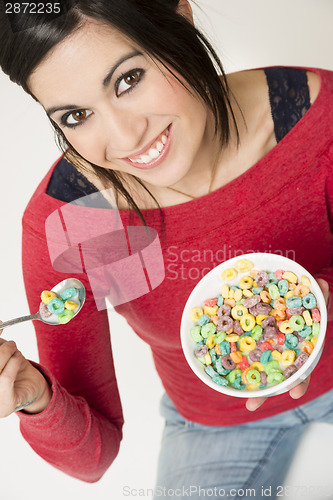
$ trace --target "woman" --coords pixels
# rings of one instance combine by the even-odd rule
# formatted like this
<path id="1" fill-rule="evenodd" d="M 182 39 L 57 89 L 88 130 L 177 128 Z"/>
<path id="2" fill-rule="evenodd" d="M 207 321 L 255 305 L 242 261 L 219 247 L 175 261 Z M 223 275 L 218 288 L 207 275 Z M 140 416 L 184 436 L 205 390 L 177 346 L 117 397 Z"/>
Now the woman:
<path id="1" fill-rule="evenodd" d="M 169 397 L 163 399 L 162 410 L 167 422 L 161 453 L 157 486 L 176 489 L 196 484 L 200 473 L 200 487 L 251 488 L 271 487 L 276 495 L 308 418 L 333 418 L 327 410 L 331 400 L 332 376 L 324 366 L 329 366 L 329 340 L 326 345 L 321 372 L 316 371 L 306 392 L 308 381 L 283 396 L 265 402 L 260 398 L 244 404 L 212 393 L 193 377 L 183 358 L 178 338 L 180 316 L 188 295 L 195 284 L 183 253 L 195 250 L 202 256 L 197 263 L 197 282 L 204 270 L 218 264 L 207 257 L 209 249 L 215 255 L 227 241 L 229 257 L 249 250 L 289 252 L 311 272 L 333 284 L 331 264 L 332 236 L 330 226 L 332 191 L 330 171 L 332 120 L 329 110 L 333 77 L 329 71 L 275 68 L 225 75 L 211 47 L 195 29 L 188 1 L 134 1 L 120 2 L 61 2 L 62 11 L 33 16 L 20 13 L 7 15 L 1 10 L 1 68 L 43 106 L 69 154 L 54 165 L 37 190 L 25 212 L 23 243 L 24 277 L 32 311 L 38 307 L 42 276 L 50 288 L 65 276 L 51 267 L 44 226 L 46 218 L 65 204 L 97 191 L 113 190 L 124 226 L 146 224 L 159 232 L 167 275 L 161 285 L 147 294 L 117 307 L 136 332 L 152 346 L 155 363 Z M 18 411 L 23 435 L 41 456 L 68 474 L 89 482 L 98 480 L 117 455 L 121 437 L 122 415 L 113 366 L 106 312 L 97 309 L 87 275 L 78 273 L 88 291 L 87 303 L 73 324 L 65 326 L 60 340 L 50 327 L 36 326 L 41 364 L 29 363 L 10 341 L 1 345 L 2 384 L 1 416 Z M 328 297 L 328 284 L 320 279 L 323 290 Z M 310 206 L 307 193 L 309 184 L 312 189 Z M 35 255 L 39 255 L 39 268 L 35 270 Z M 316 138 L 309 152 L 309 138 Z M 315 238 L 321 236 L 320 250 Z M 171 301 L 173 317 L 168 313 Z"/>

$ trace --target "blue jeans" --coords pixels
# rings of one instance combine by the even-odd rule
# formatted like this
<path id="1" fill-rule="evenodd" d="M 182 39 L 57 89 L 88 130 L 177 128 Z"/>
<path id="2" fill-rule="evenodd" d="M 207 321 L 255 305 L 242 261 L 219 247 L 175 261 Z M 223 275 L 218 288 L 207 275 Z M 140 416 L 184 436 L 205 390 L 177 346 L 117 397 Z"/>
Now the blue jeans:
<path id="1" fill-rule="evenodd" d="M 178 413 L 168 396 L 164 395 L 161 402 L 161 412 L 166 421 L 162 439 L 162 444 L 159 458 L 157 479 L 154 500 L 162 499 L 188 498 L 199 500 L 206 498 L 232 498 L 237 500 L 247 498 L 270 498 L 270 500 L 283 495 L 282 487 L 294 455 L 303 434 L 311 422 L 323 422 L 333 424 L 333 389 L 324 395 L 304 405 L 269 418 L 242 425 L 221 427 L 205 426 L 186 420 Z"/>

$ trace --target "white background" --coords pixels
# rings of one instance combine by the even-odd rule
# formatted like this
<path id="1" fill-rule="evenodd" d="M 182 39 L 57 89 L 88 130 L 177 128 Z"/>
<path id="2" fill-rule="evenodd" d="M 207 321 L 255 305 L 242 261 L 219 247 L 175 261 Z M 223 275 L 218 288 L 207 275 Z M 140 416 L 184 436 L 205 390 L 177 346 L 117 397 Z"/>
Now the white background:
<path id="1" fill-rule="evenodd" d="M 158 403 L 163 390 L 154 369 L 149 350 L 132 332 L 123 319 L 111 312 L 112 335 L 118 378 L 126 422 L 120 454 L 102 480 L 92 485 L 75 480 L 52 468 L 34 453 L 20 435 L 16 414 L 0 421 L 1 460 L 0 465 L 0 500 L 17 500 L 23 497 L 36 500 L 53 500 L 73 498 L 102 500 L 125 498 L 123 487 L 133 488 L 131 498 L 139 497 L 140 489 L 153 488 L 160 439 L 163 423 L 158 413 Z M 320 67 L 333 70 L 332 48 L 333 44 L 333 0 L 196 0 L 200 8 L 194 7 L 196 20 L 217 47 L 227 72 L 272 65 L 287 65 Z M 39 181 L 59 155 L 50 126 L 39 105 L 0 72 L 0 142 L 0 215 L 0 274 L 1 278 L 0 299 L 0 319 L 5 320 L 28 312 L 21 272 L 21 218 L 25 207 Z M 305 497 L 314 500 L 322 498 L 333 498 L 332 459 L 333 429 L 327 425 L 314 425 L 307 434 L 286 481 L 287 485 L 313 486 L 318 492 Z M 25 324 L 9 328 L 4 335 L 7 340 L 14 339 L 27 358 L 38 360 L 33 325 Z M 134 377 L 129 377 L 124 365 L 123 346 L 129 342 L 132 350 L 126 355 L 139 367 Z M 320 495 L 321 486 L 327 486 L 330 495 Z M 298 498 L 294 493 L 287 498 Z M 143 498 L 151 498 L 148 492 Z"/>

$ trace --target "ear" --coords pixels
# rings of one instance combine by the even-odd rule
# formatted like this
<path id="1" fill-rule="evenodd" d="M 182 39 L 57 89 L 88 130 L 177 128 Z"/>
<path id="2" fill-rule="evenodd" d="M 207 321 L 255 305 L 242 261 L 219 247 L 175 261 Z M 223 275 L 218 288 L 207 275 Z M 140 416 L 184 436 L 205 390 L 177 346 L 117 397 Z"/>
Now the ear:
<path id="1" fill-rule="evenodd" d="M 193 13 L 192 8 L 189 2 L 189 0 L 179 0 L 179 5 L 178 3 L 177 11 L 182 15 L 192 24 L 194 24 L 193 17 Z"/>

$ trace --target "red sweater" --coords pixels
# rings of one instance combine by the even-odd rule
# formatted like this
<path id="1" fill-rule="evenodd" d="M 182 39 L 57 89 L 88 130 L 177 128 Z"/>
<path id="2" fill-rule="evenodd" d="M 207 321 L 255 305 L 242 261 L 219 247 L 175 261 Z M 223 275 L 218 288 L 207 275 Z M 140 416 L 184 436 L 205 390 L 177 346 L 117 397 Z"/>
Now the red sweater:
<path id="1" fill-rule="evenodd" d="M 180 319 L 188 296 L 201 277 L 222 261 L 243 253 L 263 251 L 282 254 L 297 261 L 311 273 L 327 280 L 333 290 L 332 242 L 333 196 L 333 72 L 311 69 L 320 75 L 321 81 L 320 93 L 311 108 L 278 145 L 242 175 L 208 195 L 179 205 L 163 208 L 165 228 L 158 209 L 142 211 L 148 226 L 157 229 L 161 241 L 166 273 L 164 281 L 151 292 L 116 308 L 138 335 L 151 346 L 156 367 L 166 391 L 181 414 L 188 419 L 206 425 L 234 425 L 271 416 L 303 404 L 333 388 L 332 322 L 328 326 L 327 337 L 322 357 L 312 376 L 307 393 L 299 400 L 292 400 L 288 394 L 269 398 L 261 408 L 254 413 L 246 411 L 244 399 L 223 396 L 205 385 L 195 376 L 185 361 L 180 344 Z M 37 453 L 50 463 L 68 474 L 89 482 L 98 481 L 118 453 L 123 419 L 112 358 L 107 312 L 96 308 L 86 274 L 74 274 L 87 287 L 87 301 L 79 315 L 58 334 L 58 328 L 35 322 L 41 368 L 52 384 L 54 395 L 49 405 L 41 414 L 29 415 L 18 411 L 22 434 Z M 55 164 L 40 184 L 28 205 L 23 218 L 23 272 L 31 312 L 38 310 L 40 290 L 49 288 L 69 275 L 54 271 L 51 265 L 45 237 L 45 219 L 53 212 L 65 204 L 45 194 Z M 129 211 L 120 211 L 124 226 L 141 224 L 136 217 L 129 218 Z"/>

